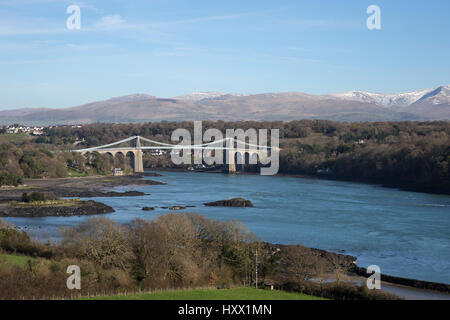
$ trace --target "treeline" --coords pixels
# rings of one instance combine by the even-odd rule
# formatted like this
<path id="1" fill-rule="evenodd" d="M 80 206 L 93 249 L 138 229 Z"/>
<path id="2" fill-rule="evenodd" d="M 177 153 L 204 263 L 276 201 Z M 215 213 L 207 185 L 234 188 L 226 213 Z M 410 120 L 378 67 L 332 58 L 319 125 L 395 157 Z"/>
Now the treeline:
<path id="1" fill-rule="evenodd" d="M 400 187 L 419 191 L 450 194 L 449 164 L 450 160 L 450 123 L 446 121 L 436 122 L 380 122 L 346 123 L 318 120 L 286 121 L 251 121 L 241 122 L 203 121 L 203 129 L 216 128 L 225 133 L 225 129 L 280 129 L 280 173 L 316 176 L 333 179 L 380 183 L 389 186 Z M 103 145 L 136 135 L 147 137 L 159 141 L 169 143 L 172 132 L 178 128 L 185 128 L 193 132 L 193 122 L 163 122 L 136 124 L 96 124 L 83 126 L 79 128 L 63 127 L 46 128 L 44 136 L 29 139 L 21 144 L 12 141 L 0 144 L 0 184 L 15 184 L 22 178 L 65 176 L 73 169 L 82 174 L 110 174 L 112 167 L 121 167 L 131 172 L 130 161 L 119 156 L 114 158 L 93 153 L 87 158 L 74 154 L 49 152 L 53 150 L 66 150 L 83 147 Z M 148 167 L 174 167 L 169 156 L 157 157 L 144 153 L 144 165 Z M 250 166 L 248 170 L 258 170 L 258 167 Z"/>
<path id="2" fill-rule="evenodd" d="M 73 176 L 100 175 L 110 174 L 113 167 L 120 167 L 124 168 L 126 172 L 132 172 L 130 161 L 124 158 L 117 157 L 114 159 L 102 156 L 97 153 L 90 153 L 87 157 L 77 153 L 63 152 L 65 149 L 60 146 L 56 146 L 49 144 L 38 144 L 32 138 L 22 140 L 19 142 L 11 141 L 0 143 L 0 186 L 7 185 L 17 186 L 23 183 L 23 179 L 27 178 L 31 179 L 40 178 L 57 178 Z"/>

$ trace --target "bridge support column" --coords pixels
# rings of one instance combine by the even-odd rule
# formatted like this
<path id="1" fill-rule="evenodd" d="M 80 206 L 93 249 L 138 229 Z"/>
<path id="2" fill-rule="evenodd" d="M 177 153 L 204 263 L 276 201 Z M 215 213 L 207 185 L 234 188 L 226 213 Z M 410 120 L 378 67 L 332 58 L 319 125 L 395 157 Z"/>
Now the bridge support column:
<path id="1" fill-rule="evenodd" d="M 136 173 L 140 173 L 144 172 L 143 159 L 143 152 L 140 150 L 134 152 L 134 172 Z"/>
<path id="2" fill-rule="evenodd" d="M 225 173 L 232 174 L 236 173 L 235 154 L 236 152 L 233 150 L 225 150 L 224 155 L 224 162 L 222 172 Z"/>

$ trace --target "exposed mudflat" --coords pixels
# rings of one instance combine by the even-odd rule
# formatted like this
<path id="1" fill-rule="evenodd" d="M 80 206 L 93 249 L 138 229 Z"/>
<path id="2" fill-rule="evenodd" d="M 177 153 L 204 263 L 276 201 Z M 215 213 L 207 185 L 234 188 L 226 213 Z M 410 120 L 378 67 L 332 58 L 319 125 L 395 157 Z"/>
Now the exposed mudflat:
<path id="1" fill-rule="evenodd" d="M 24 186 L 18 187 L 6 187 L 0 188 L 0 217 L 29 217 L 62 216 L 91 215 L 110 213 L 115 211 L 113 208 L 105 204 L 93 201 L 75 201 L 70 203 L 57 205 L 35 205 L 21 206 L 16 204 L 21 201 L 23 193 L 39 192 L 49 196 L 60 198 L 83 198 L 106 197 L 133 197 L 147 195 L 139 191 L 131 191 L 121 192 L 109 191 L 109 189 L 118 186 L 129 186 L 160 185 L 165 183 L 155 181 L 142 179 L 144 175 L 136 175 L 134 176 L 106 177 L 102 176 L 75 178 L 47 179 L 35 179 L 25 180 Z"/>
<path id="2" fill-rule="evenodd" d="M 160 185 L 164 184 L 163 182 L 142 179 L 143 175 L 137 175 L 135 176 L 130 176 L 110 177 L 100 176 L 76 178 L 46 179 L 35 179 L 25 180 L 25 186 L 15 188 L 13 187 L 0 189 L 0 203 L 20 200 L 23 192 L 28 192 L 38 191 L 45 194 L 51 194 L 57 197 L 78 197 L 82 198 L 105 197 L 122 197 L 141 196 L 146 194 L 138 191 L 116 192 L 107 190 L 117 186 L 129 186 Z"/>
<path id="3" fill-rule="evenodd" d="M 35 217 L 58 216 L 70 216 L 93 215 L 111 213 L 116 211 L 113 208 L 102 203 L 91 201 L 81 201 L 72 201 L 67 204 L 55 205 L 37 205 L 17 206 L 13 204 L 0 204 L 0 217 Z"/>

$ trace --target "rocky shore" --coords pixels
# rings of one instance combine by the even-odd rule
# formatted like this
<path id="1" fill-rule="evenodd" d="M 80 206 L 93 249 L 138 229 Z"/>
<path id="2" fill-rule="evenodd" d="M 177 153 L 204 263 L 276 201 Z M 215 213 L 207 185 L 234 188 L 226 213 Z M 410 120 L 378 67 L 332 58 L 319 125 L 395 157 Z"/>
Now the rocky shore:
<path id="1" fill-rule="evenodd" d="M 450 285 L 441 283 L 405 278 L 400 277 L 381 274 L 381 281 L 389 283 L 394 284 L 421 289 L 423 289 L 443 292 L 446 293 L 450 293 Z M 355 266 L 354 273 L 359 276 L 368 277 L 367 270 L 366 268 L 359 267 Z"/>
<path id="2" fill-rule="evenodd" d="M 288 249 L 295 250 L 300 254 L 308 251 L 312 252 L 313 256 L 317 257 L 322 267 L 323 276 L 335 282 L 335 273 L 338 269 L 345 281 L 365 282 L 372 273 L 367 273 L 367 269 L 357 266 L 357 258 L 353 256 L 331 252 L 319 249 L 305 247 L 300 245 L 280 245 L 268 243 L 264 243 L 264 248 L 269 251 L 273 255 L 278 255 L 281 259 L 285 256 Z M 406 288 L 412 288 L 422 290 L 429 290 L 446 294 L 450 294 L 450 285 L 442 283 L 432 282 L 382 274 L 381 275 L 381 281 L 386 284 Z M 284 276 L 288 276 L 285 274 L 281 273 L 281 280 Z M 425 297 L 427 293 L 422 293 Z"/>

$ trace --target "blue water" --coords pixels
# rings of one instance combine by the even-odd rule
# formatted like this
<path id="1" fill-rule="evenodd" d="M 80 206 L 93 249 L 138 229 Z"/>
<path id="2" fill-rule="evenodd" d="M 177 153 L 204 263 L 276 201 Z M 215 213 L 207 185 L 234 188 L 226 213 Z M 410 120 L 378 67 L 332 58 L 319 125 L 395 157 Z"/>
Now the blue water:
<path id="1" fill-rule="evenodd" d="M 352 255 L 358 257 L 358 265 L 365 267 L 374 264 L 380 266 L 382 273 L 450 284 L 450 196 L 408 192 L 372 185 L 332 181 L 283 177 L 268 177 L 253 175 L 228 175 L 205 173 L 164 172 L 162 177 L 150 177 L 146 179 L 163 181 L 168 185 L 148 186 L 131 186 L 114 188 L 119 191 L 138 190 L 151 194 L 147 196 L 124 198 L 94 198 L 113 207 L 117 211 L 106 216 L 120 223 L 126 223 L 136 218 L 152 218 L 171 211 L 162 209 L 145 212 L 140 209 L 144 206 L 157 207 L 179 205 L 192 205 L 196 208 L 188 208 L 183 212 L 196 212 L 214 219 L 227 220 L 234 219 L 245 223 L 251 231 L 265 241 L 284 244 L 300 244 Z M 59 227 L 74 225 L 86 219 L 86 217 L 48 217 L 44 218 L 6 218 L 41 240 L 46 237 L 57 237 Z M 239 208 L 205 207 L 202 203 L 241 196 L 252 201 L 255 208 Z"/>

